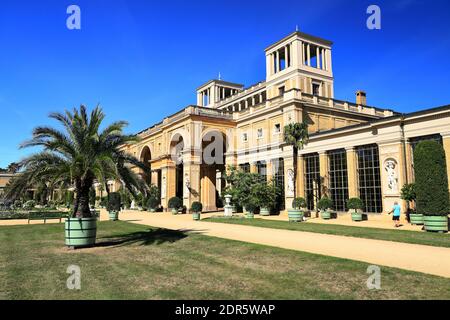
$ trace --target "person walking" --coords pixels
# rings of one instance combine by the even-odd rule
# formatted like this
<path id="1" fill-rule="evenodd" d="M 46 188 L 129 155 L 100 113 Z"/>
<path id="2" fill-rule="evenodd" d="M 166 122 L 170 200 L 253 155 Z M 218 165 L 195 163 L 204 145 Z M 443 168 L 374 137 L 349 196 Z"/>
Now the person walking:
<path id="1" fill-rule="evenodd" d="M 393 209 L 388 213 L 391 214 L 392 212 L 393 216 L 393 221 L 395 221 L 395 227 L 397 228 L 401 226 L 400 223 L 401 210 L 401 206 L 399 205 L 397 201 L 394 204 Z"/>

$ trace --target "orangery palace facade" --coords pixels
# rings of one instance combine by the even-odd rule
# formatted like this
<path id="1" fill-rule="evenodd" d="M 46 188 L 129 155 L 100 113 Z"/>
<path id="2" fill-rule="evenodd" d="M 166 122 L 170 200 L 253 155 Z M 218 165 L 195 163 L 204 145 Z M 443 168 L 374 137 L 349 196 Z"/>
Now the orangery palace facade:
<path id="1" fill-rule="evenodd" d="M 168 200 L 174 196 L 180 197 L 188 208 L 193 201 L 201 201 L 205 211 L 216 211 L 220 205 L 219 199 L 225 186 L 223 174 L 230 165 L 252 172 L 259 173 L 263 179 L 273 180 L 284 190 L 280 205 L 282 210 L 290 208 L 294 195 L 293 148 L 283 142 L 283 128 L 288 123 L 305 121 L 309 124 L 310 141 L 299 153 L 298 162 L 297 195 L 306 198 L 309 209 L 314 210 L 317 200 L 324 195 L 331 197 L 336 211 L 341 212 L 346 211 L 346 199 L 358 196 L 365 202 L 366 212 L 377 213 L 388 212 L 395 201 L 401 202 L 400 191 L 403 184 L 414 181 L 413 162 L 413 149 L 418 142 L 425 139 L 439 140 L 445 148 L 448 169 L 450 166 L 450 106 L 442 107 L 406 114 L 367 105 L 365 92 L 357 91 L 355 103 L 335 99 L 332 57 L 332 42 L 300 32 L 294 32 L 265 49 L 266 63 L 266 79 L 249 87 L 219 79 L 210 81 L 197 88 L 197 104 L 185 108 L 143 131 L 138 133 L 141 143 L 123 147 L 147 164 L 152 173 L 144 178 L 150 183 L 157 185 L 161 193 L 161 205 L 166 209 Z"/>

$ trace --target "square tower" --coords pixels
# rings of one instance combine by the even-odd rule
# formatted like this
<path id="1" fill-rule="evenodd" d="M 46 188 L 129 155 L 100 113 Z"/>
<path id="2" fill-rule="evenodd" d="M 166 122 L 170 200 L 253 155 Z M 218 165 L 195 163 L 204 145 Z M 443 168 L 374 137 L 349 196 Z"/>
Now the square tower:
<path id="1" fill-rule="evenodd" d="M 265 50 L 266 58 L 266 79 L 269 98 L 277 96 L 281 90 L 288 90 L 294 88 L 298 89 L 305 93 L 330 98 L 334 98 L 334 79 L 332 69 L 332 56 L 331 52 L 333 43 L 330 41 L 297 31 L 270 46 Z"/>
<path id="2" fill-rule="evenodd" d="M 202 107 L 215 108 L 218 103 L 223 100 L 242 91 L 244 86 L 242 84 L 238 84 L 220 80 L 211 80 L 197 88 L 197 105 Z"/>

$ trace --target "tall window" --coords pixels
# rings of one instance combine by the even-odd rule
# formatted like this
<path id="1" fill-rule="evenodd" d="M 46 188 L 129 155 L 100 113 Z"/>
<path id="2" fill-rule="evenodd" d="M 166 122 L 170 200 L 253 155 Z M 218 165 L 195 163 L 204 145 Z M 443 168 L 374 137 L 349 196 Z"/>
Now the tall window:
<path id="1" fill-rule="evenodd" d="M 368 212 L 379 213 L 383 211 L 382 204 L 381 182 L 380 171 L 379 151 L 377 145 L 367 145 L 365 146 L 357 147 L 356 149 L 358 157 L 358 166 L 357 170 L 358 174 L 360 198 L 362 199 L 365 205 L 364 211 Z"/>
<path id="2" fill-rule="evenodd" d="M 305 171 L 305 185 L 306 197 L 307 205 L 309 210 L 313 210 L 315 208 L 315 204 L 318 199 L 320 199 L 321 195 L 320 184 L 321 186 L 320 175 L 320 169 L 319 154 L 315 153 L 315 154 L 304 155 Z"/>
<path id="3" fill-rule="evenodd" d="M 440 143 L 440 144 L 444 143 L 442 141 L 442 136 L 439 134 L 434 134 L 436 135 L 432 135 L 416 137 L 410 139 L 410 143 L 412 148 L 413 153 L 418 143 L 422 141 L 436 141 Z"/>
<path id="4" fill-rule="evenodd" d="M 245 164 L 240 164 L 239 166 L 242 171 L 248 173 L 250 172 L 250 164 L 248 163 L 243 163 Z"/>
<path id="5" fill-rule="evenodd" d="M 347 211 L 347 207 L 346 203 L 349 197 L 348 188 L 348 177 L 347 164 L 346 149 L 340 149 L 329 152 L 329 169 L 330 185 L 329 189 L 331 198 L 333 202 L 333 209 L 337 211 Z"/>
<path id="6" fill-rule="evenodd" d="M 280 191 L 279 195 L 277 196 L 276 203 L 276 209 L 280 210 L 284 210 L 285 208 L 285 194 L 284 190 L 285 186 L 284 171 L 284 158 L 280 158 L 278 159 L 273 160 L 272 164 L 273 172 L 274 182 L 279 189 Z"/>
<path id="7" fill-rule="evenodd" d="M 256 163 L 257 173 L 260 175 L 261 181 L 267 181 L 267 166 L 265 161 L 259 161 Z"/>

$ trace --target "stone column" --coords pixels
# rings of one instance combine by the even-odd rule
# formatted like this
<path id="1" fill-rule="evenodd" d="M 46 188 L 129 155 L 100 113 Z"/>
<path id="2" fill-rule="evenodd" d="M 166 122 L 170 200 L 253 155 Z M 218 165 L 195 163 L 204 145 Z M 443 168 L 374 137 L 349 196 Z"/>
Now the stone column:
<path id="1" fill-rule="evenodd" d="M 272 161 L 266 161 L 266 170 L 267 182 L 270 182 L 272 180 L 273 176 L 273 165 Z"/>
<path id="2" fill-rule="evenodd" d="M 250 172 L 253 173 L 257 173 L 257 162 L 251 162 L 250 165 Z"/>
<path id="3" fill-rule="evenodd" d="M 201 201 L 203 205 L 205 211 L 217 211 L 216 202 L 216 190 L 215 186 L 216 172 L 214 166 L 203 165 L 201 168 Z"/>
<path id="4" fill-rule="evenodd" d="M 329 196 L 329 165 L 328 154 L 324 151 L 319 153 L 320 170 L 321 184 L 321 195 L 324 196 L 326 195 Z"/>
<path id="5" fill-rule="evenodd" d="M 447 174 L 448 180 L 450 184 L 450 131 L 449 133 L 443 134 L 442 133 L 443 141 L 443 145 L 445 153 L 446 158 Z"/>
<path id="6" fill-rule="evenodd" d="M 307 65 L 310 66 L 311 66 L 311 54 L 310 49 L 310 45 L 308 42 L 307 47 Z"/>
<path id="7" fill-rule="evenodd" d="M 346 149 L 347 164 L 348 184 L 349 198 L 359 197 L 358 187 L 357 174 L 357 157 L 355 149 L 352 147 Z"/>
<path id="8" fill-rule="evenodd" d="M 326 70 L 325 55 L 325 49 L 321 49 L 321 69 Z"/>
<path id="9" fill-rule="evenodd" d="M 320 51 L 320 48 L 318 47 L 316 47 L 316 64 L 318 69 L 321 69 Z"/>
<path id="10" fill-rule="evenodd" d="M 280 70 L 280 56 L 279 51 L 276 51 L 276 64 L 277 66 L 276 69 L 278 73 Z"/>
<path id="11" fill-rule="evenodd" d="M 289 62 L 288 56 L 289 46 L 290 45 L 286 45 L 284 49 L 285 49 L 285 68 L 288 68 L 289 66 L 288 62 Z"/>
<path id="12" fill-rule="evenodd" d="M 151 174 L 151 184 L 157 186 L 158 182 L 158 172 L 156 171 L 152 171 Z"/>
<path id="13" fill-rule="evenodd" d="M 305 172 L 304 163 L 304 158 L 301 154 L 298 158 L 297 165 L 297 197 L 301 197 L 305 198 L 306 197 L 305 190 L 305 180 L 304 176 Z"/>
<path id="14" fill-rule="evenodd" d="M 306 56 L 305 47 L 306 49 L 305 43 L 302 42 L 301 47 L 302 52 L 301 55 L 301 64 L 304 65 L 305 65 L 305 60 Z"/>
<path id="15" fill-rule="evenodd" d="M 406 157 L 407 172 L 408 182 L 410 183 L 414 181 L 413 159 L 412 148 L 412 147 L 409 141 L 405 141 Z"/>

